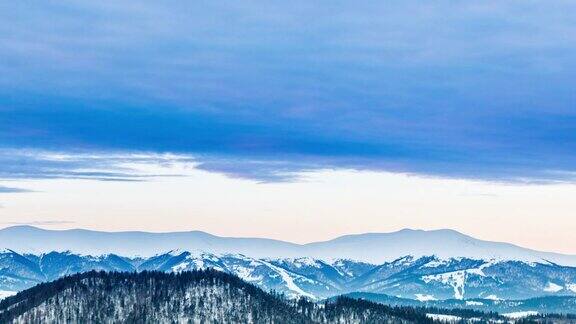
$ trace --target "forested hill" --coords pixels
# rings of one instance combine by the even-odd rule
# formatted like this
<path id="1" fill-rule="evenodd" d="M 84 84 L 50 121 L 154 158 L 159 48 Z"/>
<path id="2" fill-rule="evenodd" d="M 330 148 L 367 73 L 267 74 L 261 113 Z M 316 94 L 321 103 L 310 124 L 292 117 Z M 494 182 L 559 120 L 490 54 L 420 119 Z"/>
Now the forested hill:
<path id="1" fill-rule="evenodd" d="M 148 272 L 135 273 L 117 272 L 88 272 L 65 277 L 52 282 L 40 284 L 0 302 L 0 322 L 31 323 L 94 322 L 109 323 L 117 322 L 132 323 L 318 323 L 433 323 L 424 313 L 409 307 L 391 307 L 343 297 L 321 305 L 304 300 L 290 301 L 278 295 L 268 293 L 229 274 L 212 270 L 202 270 L 178 273 Z"/>

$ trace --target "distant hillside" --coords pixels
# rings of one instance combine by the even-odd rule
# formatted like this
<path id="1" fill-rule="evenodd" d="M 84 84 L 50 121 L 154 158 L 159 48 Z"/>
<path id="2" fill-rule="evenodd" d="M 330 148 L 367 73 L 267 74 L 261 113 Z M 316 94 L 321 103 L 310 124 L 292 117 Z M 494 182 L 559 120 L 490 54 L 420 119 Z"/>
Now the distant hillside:
<path id="1" fill-rule="evenodd" d="M 302 299 L 298 301 L 289 301 L 278 295 L 268 293 L 229 274 L 212 270 L 176 273 L 148 272 L 135 273 L 119 272 L 110 273 L 93 271 L 65 277 L 49 283 L 43 283 L 0 301 L 0 323 L 58 323 L 69 322 L 82 323 L 86 322 L 165 323 L 189 322 L 200 323 L 434 323 L 425 313 L 413 308 L 394 308 L 365 301 L 343 298 L 320 305 Z"/>
<path id="2" fill-rule="evenodd" d="M 355 299 L 360 299 L 393 306 L 405 306 L 450 309 L 452 310 L 461 309 L 477 310 L 483 312 L 496 312 L 504 314 L 525 312 L 543 314 L 552 313 L 576 315 L 576 297 L 570 296 L 549 296 L 519 300 L 496 300 L 479 298 L 464 300 L 451 299 L 443 300 L 431 300 L 424 302 L 382 294 L 359 292 L 355 292 L 343 295 Z"/>

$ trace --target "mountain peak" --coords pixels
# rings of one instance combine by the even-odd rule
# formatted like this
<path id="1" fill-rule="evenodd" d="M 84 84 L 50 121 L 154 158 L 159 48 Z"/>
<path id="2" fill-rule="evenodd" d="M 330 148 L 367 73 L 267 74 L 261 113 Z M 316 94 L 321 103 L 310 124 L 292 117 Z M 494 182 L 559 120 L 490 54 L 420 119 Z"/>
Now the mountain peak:
<path id="1" fill-rule="evenodd" d="M 41 231 L 44 229 L 35 226 L 24 224 L 20 225 L 15 225 L 6 227 L 0 230 L 19 231 L 25 230 L 28 231 Z"/>

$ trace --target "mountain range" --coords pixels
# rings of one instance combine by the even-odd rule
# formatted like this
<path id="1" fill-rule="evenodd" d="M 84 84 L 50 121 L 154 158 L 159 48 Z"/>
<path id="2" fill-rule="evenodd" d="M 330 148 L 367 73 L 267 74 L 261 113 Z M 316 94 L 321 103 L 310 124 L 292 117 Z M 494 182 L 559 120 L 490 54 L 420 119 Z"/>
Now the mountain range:
<path id="1" fill-rule="evenodd" d="M 298 244 L 270 239 L 221 237 L 198 231 L 162 233 L 138 232 L 103 232 L 80 229 L 64 230 L 47 230 L 29 226 L 15 226 L 0 230 L 0 247 L 24 253 L 36 254 L 69 251 L 77 254 L 92 255 L 114 254 L 130 257 L 149 257 L 169 251 L 178 250 L 219 254 L 240 254 L 254 258 L 287 258 L 308 257 L 326 261 L 338 259 L 347 259 L 378 264 L 392 261 L 404 256 L 422 257 L 434 255 L 440 258 L 460 257 L 487 260 L 512 260 L 528 262 L 548 262 L 568 266 L 576 266 L 576 256 L 556 253 L 536 251 L 507 243 L 480 240 L 453 230 L 444 229 L 427 231 L 406 229 L 389 233 L 372 233 L 343 236 L 327 241 L 304 244 Z"/>
<path id="2" fill-rule="evenodd" d="M 80 230 L 51 231 L 28 227 L 13 227 L 0 231 L 0 244 L 9 247 L 0 251 L 0 297 L 69 275 L 96 270 L 128 272 L 157 271 L 168 273 L 178 273 L 209 268 L 234 275 L 267 291 L 275 291 L 293 299 L 303 297 L 318 301 L 345 294 L 361 294 L 367 299 L 400 305 L 427 305 L 456 308 L 464 306 L 484 311 L 495 310 L 511 311 L 518 310 L 551 311 L 568 307 L 570 312 L 576 313 L 576 267 L 558 262 L 570 260 L 571 256 L 538 252 L 502 243 L 494 243 L 477 240 L 453 231 L 401 231 L 396 233 L 349 236 L 326 242 L 302 245 L 280 242 L 295 252 L 299 249 L 321 253 L 325 257 L 259 255 L 273 249 L 257 245 L 267 240 L 221 238 L 196 232 L 156 234 L 146 233 L 105 233 Z M 338 257 L 341 253 L 347 257 L 359 246 L 380 257 L 392 257 L 394 249 L 384 245 L 379 249 L 372 246 L 379 242 L 404 236 L 412 238 L 411 246 L 417 253 L 402 256 L 407 250 L 399 249 L 397 258 L 389 261 L 371 262 L 369 258 L 362 258 L 363 251 L 357 253 L 355 258 Z M 146 256 L 157 248 L 153 246 L 155 234 L 164 237 L 199 237 L 210 238 L 195 249 L 186 250 L 184 244 L 179 248 Z M 216 253 L 237 240 L 242 243 L 235 247 L 249 253 L 242 254 L 230 247 L 234 252 Z M 135 244 L 129 242 L 131 237 L 150 239 L 138 252 Z M 87 247 L 100 251 L 109 247 L 114 251 L 133 252 L 125 255 L 118 253 L 91 253 Z M 444 250 L 440 242 L 449 243 L 458 240 L 463 242 L 457 251 L 456 245 Z M 30 235 L 25 248 L 15 249 L 26 239 L 15 234 Z M 162 247 L 168 247 L 169 240 L 165 238 L 160 242 Z M 506 257 L 504 253 L 509 249 L 518 254 Z M 109 240 L 93 241 L 109 234 Z M 485 253 L 490 246 L 494 247 L 492 253 Z M 50 239 L 40 246 L 40 239 Z M 115 246 L 122 241 L 129 246 Z M 97 246 L 89 247 L 90 241 Z M 541 303 L 537 298 L 546 298 Z"/>
<path id="3" fill-rule="evenodd" d="M 377 265 L 353 260 L 340 259 L 329 262 L 311 258 L 257 259 L 238 254 L 219 255 L 207 253 L 193 253 L 185 251 L 174 251 L 147 258 L 131 258 L 112 254 L 97 256 L 80 255 L 69 252 L 52 252 L 44 254 L 20 254 L 11 250 L 0 251 L 0 289 L 6 294 L 28 288 L 42 282 L 54 280 L 67 275 L 95 270 L 134 272 L 148 271 L 179 272 L 210 268 L 235 275 L 266 290 L 280 292 L 290 298 L 303 296 L 313 300 L 318 300 L 352 292 L 361 292 L 382 294 L 425 302 L 450 299 L 464 300 L 478 298 L 493 300 L 523 299 L 545 296 L 576 296 L 576 268 L 549 263 L 531 263 L 515 261 L 480 260 L 464 258 L 441 259 L 434 256 L 417 258 L 409 256 Z"/>

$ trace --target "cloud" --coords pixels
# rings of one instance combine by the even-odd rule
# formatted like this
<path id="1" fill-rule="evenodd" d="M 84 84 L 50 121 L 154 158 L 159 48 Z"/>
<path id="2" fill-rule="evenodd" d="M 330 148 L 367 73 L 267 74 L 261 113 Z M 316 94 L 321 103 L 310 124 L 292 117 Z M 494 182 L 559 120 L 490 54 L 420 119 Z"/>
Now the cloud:
<path id="1" fill-rule="evenodd" d="M 31 191 L 26 189 L 9 187 L 1 186 L 0 187 L 0 193 L 18 193 L 29 192 L 33 192 Z"/>
<path id="2" fill-rule="evenodd" d="M 184 156 L 153 154 L 124 153 L 67 151 L 61 152 L 27 150 L 5 149 L 0 151 L 0 179 L 16 180 L 21 179 L 77 179 L 103 181 L 146 181 L 158 177 L 166 177 L 181 176 L 174 173 L 157 173 L 138 169 L 138 165 L 167 166 L 174 163 L 193 162 L 192 158 Z M 0 192 L 27 192 L 29 190 L 4 187 L 0 187 Z"/>
<path id="3" fill-rule="evenodd" d="M 541 1 L 432 2 L 412 1 L 309 2 L 297 0 L 290 3 L 251 2 L 203 3 L 180 1 L 168 4 L 151 1 L 128 4 L 113 1 L 40 3 L 12 3 L 0 13 L 0 146 L 7 150 L 25 147 L 31 151 L 94 152 L 98 154 L 167 153 L 191 157 L 205 170 L 264 181 L 286 181 L 306 170 L 318 168 L 353 168 L 502 181 L 573 181 L 576 145 L 575 93 L 576 29 L 570 14 L 576 10 L 576 2 L 559 1 L 553 6 Z M 147 179 L 127 170 L 117 170 L 118 159 L 90 161 L 53 161 L 34 158 L 11 165 L 10 155 L 0 157 L 1 177 L 57 177 L 139 182 Z M 95 162 L 102 173 L 82 173 Z"/>

